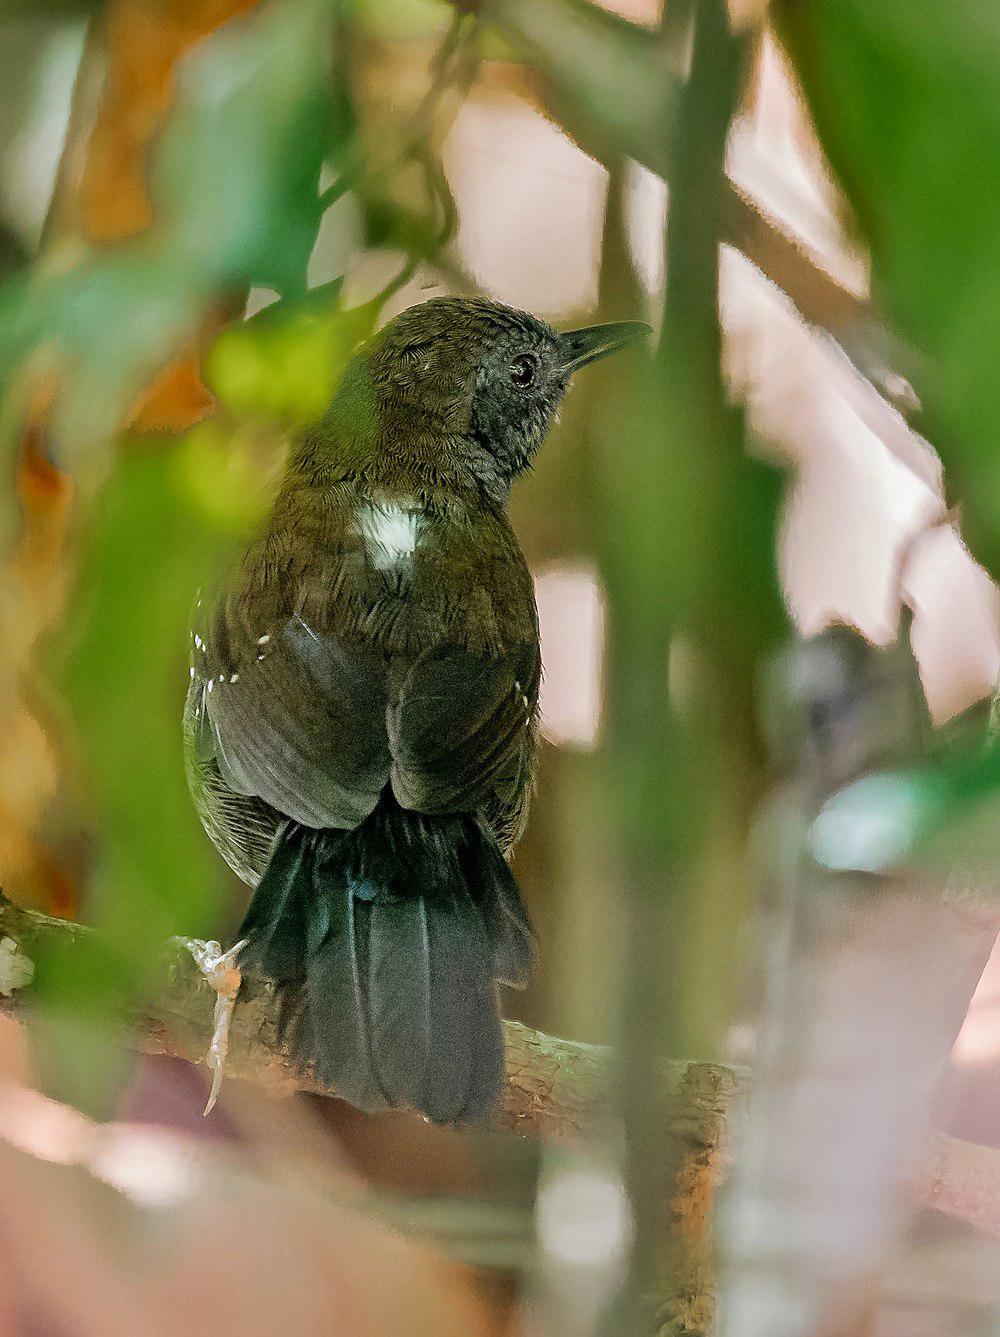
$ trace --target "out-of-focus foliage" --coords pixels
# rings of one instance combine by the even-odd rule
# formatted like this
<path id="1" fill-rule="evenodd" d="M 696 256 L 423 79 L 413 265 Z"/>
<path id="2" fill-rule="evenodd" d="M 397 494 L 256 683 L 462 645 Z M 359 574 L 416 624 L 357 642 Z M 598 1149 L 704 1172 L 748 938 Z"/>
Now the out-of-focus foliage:
<path id="1" fill-rule="evenodd" d="M 217 288 L 248 282 L 266 285 L 288 295 L 306 292 L 305 272 L 319 220 L 318 175 L 327 152 L 333 7 L 322 0 L 281 0 L 242 22 L 231 23 L 187 58 L 177 101 L 152 171 L 150 184 L 160 242 L 167 261 L 199 273 Z"/>
<path id="2" fill-rule="evenodd" d="M 217 870 L 192 814 L 184 782 L 179 725 L 188 626 L 198 587 L 217 572 L 232 545 L 260 513 L 266 476 L 243 448 L 247 420 L 297 422 L 317 415 L 338 369 L 375 313 L 344 319 L 336 308 L 334 288 L 306 301 L 306 267 L 325 203 L 319 193 L 320 169 L 332 152 L 331 128 L 341 124 L 331 72 L 333 7 L 321 0 L 275 0 L 247 17 L 231 21 L 190 53 L 178 71 L 176 101 L 150 154 L 149 186 L 155 221 L 150 230 L 122 244 L 86 252 L 69 267 L 42 262 L 8 282 L 0 296 L 0 373 L 7 389 L 5 444 L 12 445 L 24 405 L 43 372 L 57 390 L 45 437 L 60 463 L 73 468 L 83 485 L 85 550 L 68 627 L 63 685 L 75 736 L 82 747 L 87 810 L 101 837 L 99 861 L 87 893 L 87 918 L 104 931 L 104 947 L 38 963 L 40 996 L 67 1016 L 103 1018 L 122 987 L 140 990 L 165 935 L 216 927 Z M 216 346 L 212 382 L 233 418 L 199 426 L 179 445 L 162 438 L 131 442 L 117 460 L 109 451 L 137 393 L 218 306 L 239 303 L 253 285 L 269 286 L 287 297 L 269 315 Z M 63 1093 L 93 1107 L 109 1076 L 92 1045 L 63 1026 L 47 1028 Z M 262 376 L 261 345 L 278 366 Z M 268 389 L 252 403 L 254 382 Z"/>
<path id="3" fill-rule="evenodd" d="M 585 0 L 495 0 L 486 6 L 486 15 L 522 55 L 537 65 L 548 81 L 552 101 L 564 123 L 585 147 L 601 155 L 620 153 L 630 155 L 654 170 L 665 174 L 670 162 L 670 136 L 674 125 L 679 84 L 677 54 L 661 38 Z"/>
<path id="4" fill-rule="evenodd" d="M 167 450 L 160 441 L 134 442 L 103 488 L 90 518 L 91 536 L 78 582 L 82 606 L 61 684 L 85 762 L 86 808 L 102 840 L 87 898 L 87 919 L 102 928 L 102 937 L 39 963 L 39 998 L 60 1013 L 60 1023 L 42 1032 L 57 1091 L 82 1107 L 99 1109 L 108 1092 L 107 1060 L 114 1063 L 113 1051 L 93 1047 L 96 1035 L 74 1025 L 84 1018 L 106 1021 L 122 991 L 143 991 L 166 937 L 190 926 L 213 927 L 218 918 L 216 868 L 199 829 L 192 822 L 180 751 L 178 714 L 183 686 L 183 649 L 198 587 L 228 556 L 233 543 L 259 515 L 265 499 L 259 478 L 245 456 L 209 423 L 194 429 L 177 449 Z"/>
<path id="5" fill-rule="evenodd" d="M 812 109 L 823 142 L 872 250 L 874 284 L 903 332 L 927 357 L 919 387 L 933 434 L 967 514 L 971 544 L 996 574 L 1000 569 L 1000 383 L 995 371 L 1000 359 L 1000 31 L 1000 14 L 991 0 L 963 0 L 945 7 L 932 0 L 810 0 L 809 4 L 785 3 L 779 10 L 781 29 Z"/>
<path id="6" fill-rule="evenodd" d="M 935 862 L 948 864 L 969 858 L 969 820 L 982 808 L 993 826 L 996 822 L 996 803 L 991 801 L 1000 785 L 1000 751 L 980 748 L 945 764 L 871 774 L 843 789 L 825 804 L 810 831 L 810 851 L 818 863 L 835 871 L 857 871 L 882 874 L 900 870 L 922 856 L 935 855 Z M 995 856 L 996 834 L 991 842 Z"/>
<path id="7" fill-rule="evenodd" d="M 201 915 L 210 864 L 200 832 L 189 822 L 190 802 L 178 760 L 177 716 L 179 652 L 185 643 L 163 633 L 188 625 L 199 585 L 234 537 L 243 533 L 262 511 L 264 497 L 244 457 L 226 448 L 217 449 L 207 426 L 193 431 L 183 446 L 168 452 L 156 443 L 135 443 L 103 489 L 93 516 L 93 534 L 82 575 L 87 607 L 82 637 L 73 647 L 67 674 L 68 699 L 89 758 L 101 759 L 91 772 L 97 799 L 106 805 L 101 826 L 108 834 L 107 857 L 115 867 L 94 880 L 106 905 L 108 933 L 131 943 L 135 930 L 127 925 L 133 913 L 159 938 Z"/>
<path id="8" fill-rule="evenodd" d="M 149 232 L 111 252 L 91 255 L 70 269 L 52 274 L 43 266 L 5 289 L 0 299 L 0 373 L 6 383 L 31 354 L 35 371 L 44 366 L 58 373 L 59 389 L 52 429 L 62 459 L 72 463 L 86 447 L 99 447 L 111 437 L 143 383 L 215 301 L 227 292 L 259 284 L 292 294 L 305 292 L 305 269 L 320 217 L 319 174 L 329 149 L 331 8 L 321 0 L 278 0 L 250 18 L 229 23 L 189 56 L 180 77 L 176 107 L 152 156 L 149 185 L 157 222 Z"/>
<path id="9" fill-rule="evenodd" d="M 353 106 L 356 49 L 370 39 L 373 15 L 320 0 L 273 0 L 227 22 L 187 51 L 177 68 L 175 97 L 147 153 L 153 226 L 135 237 L 99 249 L 74 236 L 0 289 L 0 381 L 4 389 L 4 445 L 12 447 L 38 388 L 55 390 L 43 437 L 58 463 L 78 477 L 83 550 L 57 673 L 79 752 L 80 805 L 101 838 L 85 896 L 87 920 L 102 930 L 101 944 L 38 962 L 38 998 L 61 1014 L 60 1025 L 46 1027 L 48 1061 L 63 1094 L 92 1109 L 110 1088 L 109 1052 L 96 1047 L 70 1018 L 107 1022 L 116 998 L 143 988 L 164 937 L 175 932 L 219 932 L 218 870 L 185 791 L 180 734 L 188 629 L 199 585 L 212 581 L 260 514 L 289 432 L 316 419 L 328 404 L 347 359 L 420 257 L 434 254 L 454 223 L 452 203 L 430 132 L 439 97 L 471 70 L 467 24 L 437 4 L 421 11 L 420 24 L 444 38 L 416 113 L 373 146 L 361 131 Z M 165 363 L 223 313 L 237 313 L 252 288 L 276 290 L 279 299 L 250 320 L 232 322 L 209 342 L 199 370 L 217 411 L 180 438 L 119 436 L 138 394 Z M 366 241 L 390 252 L 397 273 L 372 299 L 347 309 L 340 276 L 309 291 L 306 271 L 324 212 L 350 188 Z M 323 167 L 339 175 L 322 191 Z M 398 183 L 415 169 L 416 190 Z"/>
<path id="10" fill-rule="evenodd" d="M 280 302 L 244 322 L 228 327 L 211 343 L 203 363 L 204 380 L 222 407 L 237 420 L 266 421 L 295 426 L 313 422 L 330 402 L 342 371 L 353 349 L 372 330 L 378 309 L 371 304 L 344 311 L 337 300 L 340 281 L 300 302 Z"/>
<path id="11" fill-rule="evenodd" d="M 1000 18 L 994 4 L 968 0 L 944 9 L 931 0 L 812 0 L 807 4 L 783 4 L 778 11 L 780 29 L 813 112 L 820 135 L 872 253 L 874 285 L 903 334 L 925 355 L 918 390 L 951 486 L 962 499 L 964 527 L 977 554 L 997 573 L 1000 567 L 1000 383 L 995 371 L 1000 359 Z M 933 846 L 956 851 L 972 817 L 1000 784 L 1000 760 L 979 744 L 938 767 L 875 776 L 849 788 L 828 804 L 813 835 L 814 854 L 828 865 L 881 871 L 927 854 Z"/>

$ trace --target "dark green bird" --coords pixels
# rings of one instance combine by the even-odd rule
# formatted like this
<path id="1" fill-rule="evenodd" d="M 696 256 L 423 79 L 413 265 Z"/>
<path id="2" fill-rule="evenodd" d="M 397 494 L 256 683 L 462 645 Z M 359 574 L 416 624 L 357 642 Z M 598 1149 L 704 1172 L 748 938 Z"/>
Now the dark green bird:
<path id="1" fill-rule="evenodd" d="M 240 968 L 276 982 L 289 1055 L 363 1109 L 411 1107 L 442 1123 L 483 1118 L 497 1106 L 504 1070 L 497 983 L 524 984 L 532 955 L 531 927 L 506 857 L 524 829 L 535 763 L 541 666 L 533 581 L 506 514 L 510 485 L 531 463 L 575 370 L 649 333 L 640 323 L 609 324 L 561 334 L 530 315 L 486 301 L 444 298 L 411 308 L 393 320 L 354 357 L 326 414 L 294 447 L 273 510 L 193 636 L 192 676 L 185 716 L 189 778 L 205 829 L 236 873 L 256 890 L 241 930 Z"/>

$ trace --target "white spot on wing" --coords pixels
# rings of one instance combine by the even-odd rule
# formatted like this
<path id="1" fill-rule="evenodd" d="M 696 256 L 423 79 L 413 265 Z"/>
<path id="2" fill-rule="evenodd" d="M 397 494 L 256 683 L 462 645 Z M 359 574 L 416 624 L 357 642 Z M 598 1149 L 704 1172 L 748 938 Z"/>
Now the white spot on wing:
<path id="1" fill-rule="evenodd" d="M 388 570 L 406 563 L 411 559 L 417 544 L 420 515 L 419 510 L 407 508 L 396 503 L 366 503 L 359 509 L 359 522 L 369 559 L 378 570 Z"/>

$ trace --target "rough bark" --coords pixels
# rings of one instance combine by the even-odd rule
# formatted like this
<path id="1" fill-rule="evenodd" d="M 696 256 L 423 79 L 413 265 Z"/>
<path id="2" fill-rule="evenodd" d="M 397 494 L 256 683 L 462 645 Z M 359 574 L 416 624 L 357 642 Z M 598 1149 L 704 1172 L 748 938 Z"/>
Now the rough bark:
<path id="1" fill-rule="evenodd" d="M 705 1332 L 712 1302 L 705 1227 L 714 1188 L 723 1176 L 731 1152 L 731 1127 L 739 1116 L 749 1077 L 744 1069 L 703 1062 L 677 1062 L 664 1064 L 666 1138 L 678 1139 L 684 1153 L 673 1204 L 674 1221 L 686 1251 L 675 1292 L 660 1316 L 672 1331 Z M 613 1068 L 609 1049 L 549 1036 L 512 1021 L 505 1022 L 508 1077 L 501 1114 L 501 1124 L 517 1133 L 575 1145 L 608 1132 L 611 1126 L 608 1090 Z M 121 1020 L 144 1052 L 177 1056 L 193 1062 L 203 1061 L 211 1033 L 215 996 L 182 943 L 173 941 L 165 948 L 163 976 L 150 1003 L 122 1006 Z M 932 1132 L 909 1180 L 913 1202 L 966 1221 L 985 1233 L 1000 1239 L 1000 1152 Z M 270 986 L 246 982 L 237 1005 L 230 1040 L 227 1075 L 276 1089 L 337 1095 L 310 1074 L 293 1071 L 277 1038 L 273 995 Z M 48 945 L 69 945 L 92 931 L 80 925 L 41 914 L 0 898 L 0 1006 L 18 1012 L 29 998 L 33 958 Z"/>
<path id="2" fill-rule="evenodd" d="M 608 1129 L 610 1117 L 607 1093 L 611 1066 L 609 1049 L 546 1035 L 514 1021 L 505 1021 L 508 1078 L 501 1116 L 502 1125 L 524 1136 L 538 1135 L 574 1146 Z M 164 949 L 162 978 L 142 1006 L 123 1006 L 122 1020 L 134 1031 L 142 1051 L 179 1057 L 195 1063 L 203 1061 L 211 1034 L 215 995 L 182 942 L 174 939 Z M 273 990 L 270 984 L 245 980 L 232 1023 L 226 1074 L 277 1090 L 299 1090 L 333 1097 L 338 1093 L 311 1074 L 293 1069 L 278 1038 Z M 665 1065 L 665 1080 L 671 1116 L 677 1132 L 699 1150 L 720 1145 L 726 1111 L 733 1106 L 745 1080 L 742 1071 L 716 1064 L 678 1062 Z M 20 1010 L 31 975 L 30 961 L 48 945 L 70 943 L 93 932 L 84 926 L 16 905 L 0 893 L 0 988 L 5 1008 Z"/>
<path id="3" fill-rule="evenodd" d="M 664 1064 L 665 1137 L 676 1140 L 683 1154 L 671 1212 L 683 1247 L 676 1283 L 662 1316 L 682 1332 L 703 1333 L 711 1301 L 705 1225 L 714 1186 L 719 1181 L 727 1156 L 726 1123 L 737 1109 L 746 1074 L 741 1070 L 711 1063 L 679 1062 Z M 613 1064 L 608 1049 L 549 1036 L 513 1021 L 505 1021 L 508 1077 L 500 1118 L 502 1125 L 523 1136 L 540 1136 L 572 1146 L 612 1131 L 609 1090 Z M 162 974 L 144 1004 L 122 1004 L 123 1038 L 149 1053 L 169 1055 L 195 1062 L 203 1062 L 211 1036 L 215 995 L 198 970 L 186 946 L 174 940 L 165 947 Z M 230 1033 L 226 1075 L 278 1090 L 298 1090 L 335 1097 L 337 1093 L 310 1073 L 293 1070 L 278 1038 L 273 991 L 269 985 L 246 980 L 240 994 Z M 17 1013 L 29 1002 L 33 959 L 48 947 L 71 945 L 93 931 L 78 924 L 46 916 L 0 897 L 0 1005 Z"/>

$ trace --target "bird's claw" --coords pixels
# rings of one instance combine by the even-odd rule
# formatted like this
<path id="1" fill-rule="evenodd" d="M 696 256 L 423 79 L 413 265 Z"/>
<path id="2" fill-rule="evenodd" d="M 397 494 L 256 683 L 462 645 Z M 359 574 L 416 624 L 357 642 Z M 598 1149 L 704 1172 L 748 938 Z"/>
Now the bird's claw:
<path id="1" fill-rule="evenodd" d="M 204 1112 L 205 1117 L 212 1111 L 221 1090 L 224 1065 L 228 1051 L 229 1033 L 235 1002 L 243 979 L 235 960 L 246 944 L 245 938 L 224 953 L 219 942 L 182 938 L 181 942 L 190 952 L 203 976 L 216 994 L 212 1035 L 205 1061 L 213 1074 L 212 1086 Z"/>

